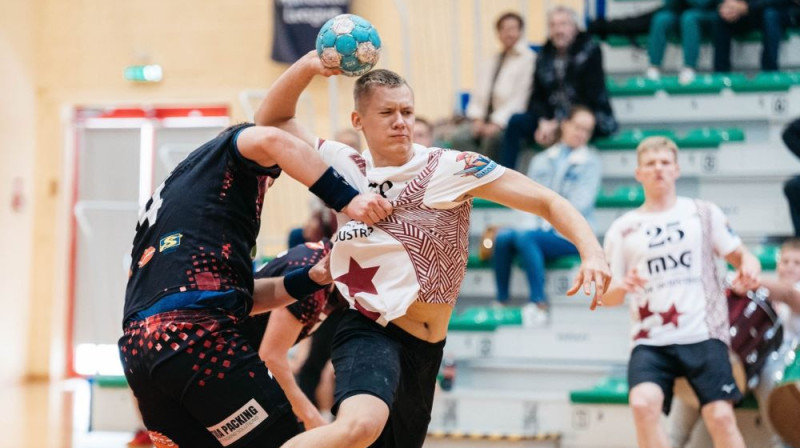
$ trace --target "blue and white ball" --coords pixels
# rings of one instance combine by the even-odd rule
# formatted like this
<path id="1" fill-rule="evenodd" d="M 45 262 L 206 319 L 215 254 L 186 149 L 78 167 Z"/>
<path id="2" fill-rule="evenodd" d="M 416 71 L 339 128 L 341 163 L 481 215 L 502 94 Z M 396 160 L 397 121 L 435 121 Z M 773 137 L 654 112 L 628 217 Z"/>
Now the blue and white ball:
<path id="1" fill-rule="evenodd" d="M 367 72 L 375 66 L 380 56 L 381 41 L 377 31 L 370 22 L 359 16 L 350 14 L 342 14 L 331 19 L 322 26 L 316 40 L 316 50 L 324 66 L 328 68 L 338 68 L 347 76 L 359 76 Z"/>

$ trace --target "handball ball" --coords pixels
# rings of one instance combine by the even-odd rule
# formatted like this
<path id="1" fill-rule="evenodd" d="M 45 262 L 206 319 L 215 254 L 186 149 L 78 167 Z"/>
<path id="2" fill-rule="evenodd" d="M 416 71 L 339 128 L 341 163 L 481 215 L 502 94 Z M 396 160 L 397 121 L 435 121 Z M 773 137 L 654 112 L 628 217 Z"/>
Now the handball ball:
<path id="1" fill-rule="evenodd" d="M 381 44 L 380 38 L 377 31 L 370 22 L 359 16 L 350 14 L 341 14 L 327 21 L 321 28 L 316 41 L 316 50 L 324 66 L 328 68 L 338 68 L 347 76 L 359 76 L 371 70 L 379 59 Z"/>

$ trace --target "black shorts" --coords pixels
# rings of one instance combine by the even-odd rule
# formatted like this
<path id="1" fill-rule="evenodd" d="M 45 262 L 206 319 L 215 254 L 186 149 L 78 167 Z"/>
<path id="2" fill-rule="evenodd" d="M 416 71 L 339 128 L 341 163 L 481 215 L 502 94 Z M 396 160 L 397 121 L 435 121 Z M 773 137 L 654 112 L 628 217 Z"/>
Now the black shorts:
<path id="1" fill-rule="evenodd" d="M 735 383 L 730 362 L 727 344 L 717 339 L 710 339 L 699 343 L 678 345 L 658 346 L 637 345 L 632 352 L 628 367 L 628 383 L 630 389 L 639 384 L 649 382 L 657 384 L 662 390 L 664 394 L 663 413 L 668 414 L 670 410 L 675 378 L 686 377 L 690 385 L 698 397 L 701 407 L 713 401 L 724 400 L 737 403 L 742 399 L 742 395 Z"/>
<path id="2" fill-rule="evenodd" d="M 336 378 L 334 414 L 345 399 L 355 395 L 368 394 L 378 397 L 388 405 L 390 410 L 389 419 L 381 435 L 371 447 L 385 447 L 410 448 L 421 447 L 424 442 L 430 420 L 436 379 L 441 362 L 445 340 L 432 344 L 415 338 L 391 323 L 384 327 L 352 310 L 347 310 L 344 315 L 336 333 L 332 350 L 332 357 Z"/>
<path id="3" fill-rule="evenodd" d="M 154 440 L 162 441 L 165 447 L 170 440 L 179 447 L 278 447 L 301 430 L 288 402 L 275 380 L 271 378 L 265 365 L 258 354 L 236 328 L 232 317 L 215 310 L 181 310 L 162 313 L 126 323 L 123 337 L 119 341 L 120 355 L 127 380 L 136 397 L 145 424 Z"/>

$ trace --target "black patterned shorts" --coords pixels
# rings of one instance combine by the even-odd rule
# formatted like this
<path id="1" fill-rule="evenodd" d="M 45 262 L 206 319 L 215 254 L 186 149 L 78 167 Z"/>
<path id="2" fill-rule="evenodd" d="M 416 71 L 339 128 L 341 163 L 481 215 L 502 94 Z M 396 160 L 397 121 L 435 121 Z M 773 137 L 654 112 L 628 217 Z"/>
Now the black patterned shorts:
<path id="1" fill-rule="evenodd" d="M 137 399 L 145 424 L 157 446 L 193 447 L 277 447 L 300 431 L 297 421 L 284 394 L 248 341 L 239 333 L 234 324 L 234 318 L 217 310 L 177 310 L 158 314 L 139 320 L 126 323 L 123 336 L 118 343 L 126 378 Z"/>

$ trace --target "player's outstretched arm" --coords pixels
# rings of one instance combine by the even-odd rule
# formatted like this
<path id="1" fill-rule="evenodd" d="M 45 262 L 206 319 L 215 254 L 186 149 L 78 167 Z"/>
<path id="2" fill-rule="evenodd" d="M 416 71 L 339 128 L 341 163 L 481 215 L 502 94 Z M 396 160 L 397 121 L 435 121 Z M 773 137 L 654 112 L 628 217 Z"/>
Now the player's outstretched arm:
<path id="1" fill-rule="evenodd" d="M 539 215 L 552 224 L 555 229 L 576 246 L 581 257 L 582 263 L 574 284 L 566 294 L 573 295 L 582 287 L 586 295 L 591 294 L 591 284 L 595 283 L 595 292 L 591 309 L 602 303 L 603 295 L 607 289 L 611 278 L 610 271 L 602 249 L 587 221 L 568 201 L 554 192 L 516 171 L 509 169 L 497 179 L 472 190 L 470 194 L 520 210 Z"/>
<path id="2" fill-rule="evenodd" d="M 297 105 L 301 94 L 316 76 L 329 76 L 342 73 L 338 70 L 325 68 L 314 49 L 288 68 L 269 89 L 254 117 L 254 121 L 257 125 L 274 126 L 281 128 L 301 139 L 313 147 L 315 143 L 315 137 L 295 119 Z"/>

